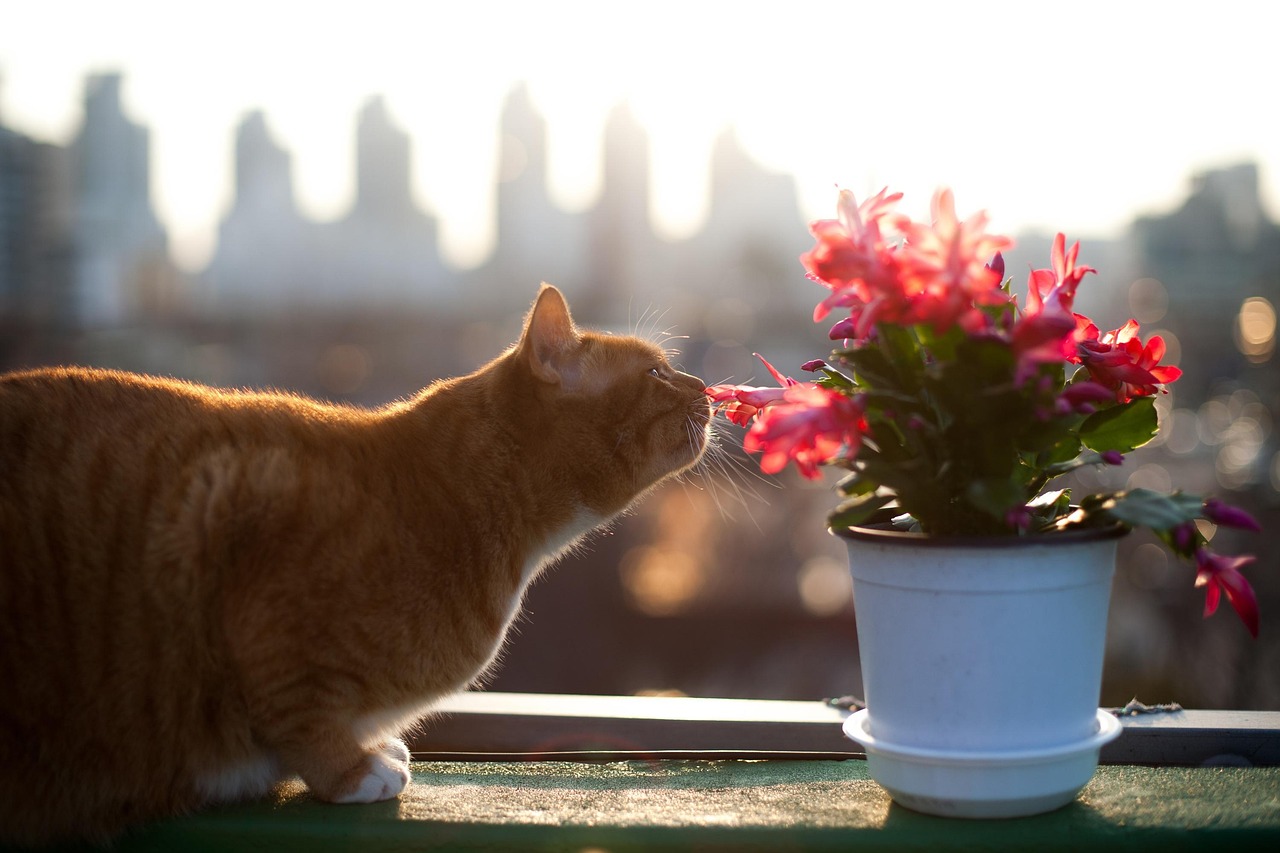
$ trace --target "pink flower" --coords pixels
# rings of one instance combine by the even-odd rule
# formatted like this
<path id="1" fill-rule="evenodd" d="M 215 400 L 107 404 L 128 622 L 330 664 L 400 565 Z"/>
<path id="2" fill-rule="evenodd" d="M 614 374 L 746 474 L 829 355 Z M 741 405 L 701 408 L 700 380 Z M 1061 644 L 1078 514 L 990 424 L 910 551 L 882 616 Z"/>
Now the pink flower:
<path id="1" fill-rule="evenodd" d="M 1069 315 L 1072 310 L 1077 287 L 1085 274 L 1097 272 L 1089 266 L 1075 266 L 1079 248 L 1079 242 L 1074 243 L 1069 250 L 1065 249 L 1065 234 L 1057 233 L 1051 252 L 1051 268 L 1033 271 L 1028 280 L 1028 313 L 1035 314 L 1045 310 L 1060 311 Z"/>
<path id="2" fill-rule="evenodd" d="M 1014 323 L 1011 338 L 1012 348 L 1018 363 L 1018 380 L 1024 379 L 1034 371 L 1038 365 L 1046 363 L 1061 364 L 1075 350 L 1074 339 L 1077 323 L 1071 315 L 1055 311 L 1041 311 L 1036 313 L 1024 315 Z"/>
<path id="3" fill-rule="evenodd" d="M 764 387 L 725 384 L 707 387 L 705 392 L 731 422 L 746 427 L 764 408 L 783 402 L 785 389 L 799 385 L 797 380 L 784 376 L 760 354 L 754 353 L 781 387 Z"/>
<path id="4" fill-rule="evenodd" d="M 1166 351 L 1163 338 L 1154 335 L 1144 346 L 1137 335 L 1139 326 L 1136 320 L 1130 319 L 1123 327 L 1100 335 L 1096 326 L 1085 318 L 1079 318 L 1084 327 L 1076 332 L 1077 352 L 1070 360 L 1085 365 L 1094 381 L 1114 391 L 1118 402 L 1124 403 L 1136 397 L 1153 395 L 1160 390 L 1158 386 L 1174 381 L 1182 375 L 1179 368 L 1158 363 Z"/>
<path id="5" fill-rule="evenodd" d="M 1239 571 L 1239 567 L 1253 562 L 1255 558 L 1251 555 L 1228 557 L 1215 554 L 1202 547 L 1195 554 L 1198 572 L 1195 583 L 1196 587 L 1206 587 L 1206 596 L 1204 614 L 1206 618 L 1216 612 L 1221 596 L 1224 591 L 1228 600 L 1254 638 L 1258 637 L 1259 616 L 1256 597 L 1250 584 Z"/>
<path id="6" fill-rule="evenodd" d="M 891 284 L 896 277 L 892 270 L 891 247 L 887 245 L 881 225 L 902 194 L 887 195 L 887 188 L 859 205 L 850 190 L 839 191 L 838 218 L 834 220 L 818 220 L 811 223 L 810 229 L 817 242 L 814 248 L 801 256 L 800 260 L 812 278 L 827 286 L 833 292 L 815 308 L 814 321 L 821 321 L 833 308 L 860 306 L 875 301 L 875 292 Z"/>
<path id="7" fill-rule="evenodd" d="M 1054 240 L 1051 258 L 1052 268 L 1032 271 L 1028 280 L 1027 306 L 1014 326 L 1012 337 L 1013 347 L 1018 360 L 1019 377 L 1023 378 L 1044 363 L 1059 363 L 1073 357 L 1076 347 L 1074 338 L 1078 324 L 1072 309 L 1078 284 L 1085 274 L 1096 271 L 1086 266 L 1075 266 L 1080 243 L 1073 244 L 1069 250 L 1065 249 L 1065 236 L 1059 232 Z"/>
<path id="8" fill-rule="evenodd" d="M 1008 301 L 1010 297 L 1001 289 L 1002 277 L 987 261 L 992 255 L 1012 246 L 1012 241 L 1005 237 L 986 233 L 987 215 L 981 211 L 962 221 L 956 216 L 953 193 L 946 188 L 936 191 L 931 204 L 932 222 L 926 225 L 899 218 L 898 226 L 907 239 L 900 251 L 904 279 L 903 290 L 911 304 L 910 321 L 931 324 L 938 333 L 958 324 L 973 332 L 985 325 L 985 318 L 975 306 L 996 304 Z"/>
<path id="9" fill-rule="evenodd" d="M 777 473 L 793 461 L 802 475 L 809 479 L 819 479 L 818 466 L 832 460 L 842 453 L 851 458 L 857 453 L 867 426 L 861 400 L 815 385 L 796 385 L 785 390 L 783 402 L 762 412 L 744 438 L 744 450 L 762 453 L 760 465 L 762 471 L 769 474 Z"/>

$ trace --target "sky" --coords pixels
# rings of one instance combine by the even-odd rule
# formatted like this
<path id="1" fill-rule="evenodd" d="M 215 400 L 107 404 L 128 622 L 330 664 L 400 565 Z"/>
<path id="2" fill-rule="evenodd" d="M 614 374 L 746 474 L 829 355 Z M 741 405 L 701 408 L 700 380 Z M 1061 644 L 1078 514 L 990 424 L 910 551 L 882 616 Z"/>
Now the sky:
<path id="1" fill-rule="evenodd" d="M 511 87 L 523 80 L 548 123 L 552 198 L 568 209 L 588 208 L 600 187 L 600 132 L 608 110 L 625 99 L 649 131 L 653 155 L 651 211 L 659 233 L 674 240 L 695 233 L 707 209 L 706 163 L 713 138 L 729 125 L 761 165 L 795 175 L 803 212 L 811 217 L 832 215 L 837 185 L 863 195 L 885 186 L 905 192 L 903 211 L 921 217 L 936 186 L 952 186 L 961 215 L 986 208 L 997 231 L 1066 231 L 1070 237 L 1114 235 L 1137 215 L 1166 213 L 1184 198 L 1193 172 L 1248 161 L 1259 163 L 1268 213 L 1280 214 L 1280 119 L 1274 106 L 1280 75 L 1280 4 L 1268 2 L 957 2 L 594 2 L 361 2 L 0 0 L 0 123 L 44 141 L 65 144 L 75 137 L 87 73 L 120 71 L 126 114 L 151 130 L 152 197 L 180 266 L 196 272 L 212 257 L 218 223 L 231 204 L 234 129 L 248 110 L 263 109 L 275 138 L 292 152 L 296 195 L 303 213 L 322 221 L 342 217 L 354 196 L 354 121 L 368 97 L 383 94 L 394 119 L 414 136 L 414 197 L 440 219 L 444 257 L 459 268 L 478 264 L 493 247 L 498 114 Z"/>

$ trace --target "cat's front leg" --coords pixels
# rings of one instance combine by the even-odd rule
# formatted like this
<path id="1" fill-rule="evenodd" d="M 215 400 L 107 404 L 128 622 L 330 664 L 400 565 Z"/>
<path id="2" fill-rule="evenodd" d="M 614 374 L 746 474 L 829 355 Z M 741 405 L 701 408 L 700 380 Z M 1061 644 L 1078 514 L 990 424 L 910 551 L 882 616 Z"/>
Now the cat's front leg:
<path id="1" fill-rule="evenodd" d="M 411 755 L 402 740 L 392 738 L 369 754 L 369 769 L 354 790 L 331 800 L 337 803 L 371 803 L 393 798 L 403 791 L 410 778 L 408 762 Z"/>
<path id="2" fill-rule="evenodd" d="M 393 798 L 400 794 L 409 782 L 410 774 L 408 765 L 409 753 L 403 742 L 392 739 L 375 748 L 365 749 L 348 733 L 333 733 L 325 737 L 311 738 L 306 742 L 281 748 L 284 764 L 297 772 L 317 798 L 334 803 L 371 803 Z"/>

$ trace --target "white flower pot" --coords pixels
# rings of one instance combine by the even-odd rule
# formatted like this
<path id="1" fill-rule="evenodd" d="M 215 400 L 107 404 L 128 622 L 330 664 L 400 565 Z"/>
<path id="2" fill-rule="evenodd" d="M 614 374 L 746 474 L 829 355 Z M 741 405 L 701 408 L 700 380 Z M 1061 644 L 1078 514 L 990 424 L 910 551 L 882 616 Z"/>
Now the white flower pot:
<path id="1" fill-rule="evenodd" d="M 849 549 L 866 710 L 850 719 L 844 730 L 867 749 L 870 774 L 903 805 L 929 813 L 974 817 L 1008 817 L 1050 810 L 1070 802 L 1093 774 L 1101 746 L 1120 732 L 1098 713 L 1108 605 L 1119 530 L 1073 532 L 1037 538 L 934 538 L 894 531 L 860 528 L 841 532 Z"/>

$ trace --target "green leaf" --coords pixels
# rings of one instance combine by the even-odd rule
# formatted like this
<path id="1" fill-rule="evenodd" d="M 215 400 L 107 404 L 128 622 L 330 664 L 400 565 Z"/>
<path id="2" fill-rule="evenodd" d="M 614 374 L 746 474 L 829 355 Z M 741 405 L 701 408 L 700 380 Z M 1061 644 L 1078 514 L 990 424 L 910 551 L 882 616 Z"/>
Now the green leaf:
<path id="1" fill-rule="evenodd" d="M 839 481 L 836 488 L 840 494 L 850 497 L 866 495 L 875 491 L 879 485 L 873 478 L 866 476 L 863 472 L 855 471 Z"/>
<path id="2" fill-rule="evenodd" d="M 1080 439 L 1086 447 L 1099 452 L 1113 450 L 1123 453 L 1127 453 L 1149 442 L 1157 434 L 1158 424 L 1154 397 L 1145 396 L 1137 398 L 1126 404 L 1097 412 L 1086 419 L 1080 428 Z"/>
<path id="3" fill-rule="evenodd" d="M 837 506 L 828 517 L 829 527 L 838 528 L 848 527 L 864 523 L 884 507 L 895 500 L 891 495 L 877 495 L 873 494 L 852 499 L 844 502 Z"/>
<path id="4" fill-rule="evenodd" d="M 1179 492 L 1167 494 L 1145 489 L 1135 489 L 1116 494 L 1111 502 L 1103 505 L 1105 513 L 1118 520 L 1133 526 L 1142 526 L 1157 530 L 1167 530 L 1200 517 L 1203 503 L 1200 497 Z"/>
<path id="5" fill-rule="evenodd" d="M 897 389 L 900 385 L 898 372 L 893 364 L 877 346 L 865 346 L 860 348 L 834 352 L 833 358 L 851 365 L 860 384 L 886 389 Z"/>
<path id="6" fill-rule="evenodd" d="M 895 367 L 900 384 L 908 391 L 913 393 L 919 389 L 925 357 L 919 342 L 911 329 L 890 323 L 877 325 L 877 332 L 880 337 L 880 347 Z"/>
<path id="7" fill-rule="evenodd" d="M 970 484 L 966 490 L 966 497 L 973 506 L 998 519 L 1002 519 L 1009 510 L 1025 504 L 1026 498 L 1023 490 L 1015 481 L 1007 480 L 979 480 Z"/>
<path id="8" fill-rule="evenodd" d="M 832 390 L 841 391 L 851 391 L 857 389 L 853 381 L 839 372 L 828 367 L 823 367 L 819 369 L 823 375 L 819 377 L 815 380 L 815 384 Z"/>
<path id="9" fill-rule="evenodd" d="M 1038 519 L 1041 525 L 1050 525 L 1071 512 L 1070 498 L 1071 494 L 1070 489 L 1061 489 L 1040 494 L 1028 502 L 1027 506 L 1033 516 Z"/>

